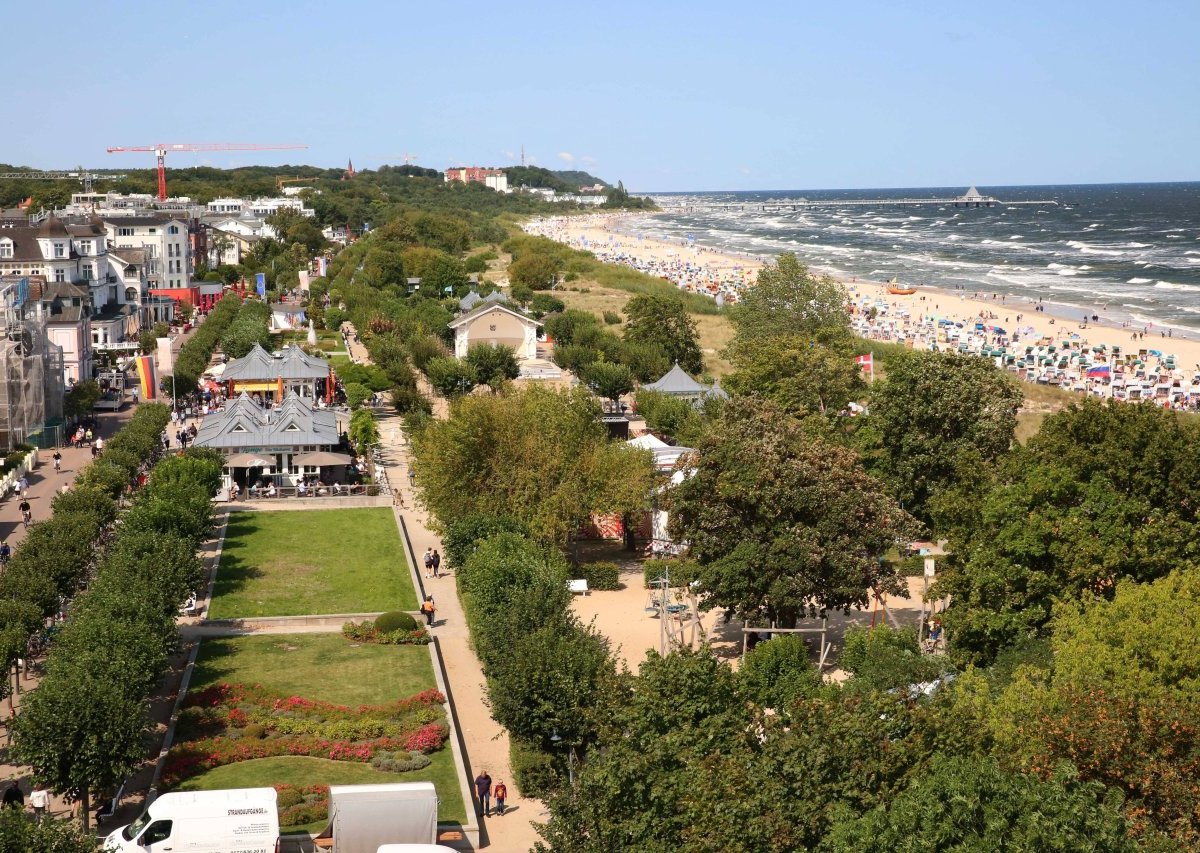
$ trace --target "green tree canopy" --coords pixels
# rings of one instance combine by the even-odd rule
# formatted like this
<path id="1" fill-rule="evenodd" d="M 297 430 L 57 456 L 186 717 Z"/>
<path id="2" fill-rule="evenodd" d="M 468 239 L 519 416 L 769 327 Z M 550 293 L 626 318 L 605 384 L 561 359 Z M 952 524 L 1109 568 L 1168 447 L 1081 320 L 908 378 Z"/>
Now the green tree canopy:
<path id="1" fill-rule="evenodd" d="M 782 334 L 771 338 L 752 338 L 736 341 L 727 352 L 736 370 L 724 383 L 730 392 L 740 396 L 760 396 L 771 400 L 784 411 L 798 418 L 814 415 L 834 417 L 843 411 L 848 403 L 863 396 L 867 387 L 847 345 L 825 346 L 805 336 Z"/>
<path id="2" fill-rule="evenodd" d="M 849 335 L 848 297 L 845 288 L 831 277 L 814 275 L 789 252 L 779 256 L 774 266 L 765 267 L 759 271 L 756 284 L 730 312 L 735 326 L 735 340 L 746 341 L 755 338 L 772 338 L 782 335 L 795 335 L 829 344 L 839 335 Z"/>
<path id="3" fill-rule="evenodd" d="M 701 374 L 705 366 L 698 341 L 698 334 L 695 322 L 687 313 L 682 300 L 670 297 L 653 295 L 637 295 L 628 301 L 623 309 L 627 319 L 624 335 L 626 342 L 655 345 L 665 353 L 670 361 L 678 363 L 688 373 Z"/>
<path id="4" fill-rule="evenodd" d="M 469 394 L 479 382 L 479 377 L 473 364 L 466 360 L 462 360 L 452 357 L 439 357 L 431 360 L 426 364 L 425 371 L 431 385 L 438 394 L 450 399 Z"/>
<path id="5" fill-rule="evenodd" d="M 511 516 L 526 524 L 540 540 L 562 544 L 592 513 L 634 511 L 647 503 L 653 468 L 648 455 L 608 441 L 594 403 L 585 392 L 562 393 L 535 386 L 505 396 L 467 397 L 454 404 L 449 420 L 433 422 L 415 439 L 415 466 L 423 498 L 443 527 L 471 513 Z"/>
<path id="6" fill-rule="evenodd" d="M 723 418 L 701 439 L 690 476 L 669 491 L 670 529 L 675 540 L 688 542 L 691 554 L 701 563 L 700 585 L 710 606 L 732 607 L 742 614 L 753 614 L 761 607 L 787 628 L 809 610 L 844 609 L 867 604 L 869 589 L 904 595 L 904 587 L 894 568 L 879 559 L 891 548 L 914 537 L 920 526 L 887 495 L 881 483 L 864 473 L 854 452 L 797 429 L 797 422 L 772 405 L 758 402 L 727 409 Z"/>
<path id="7" fill-rule="evenodd" d="M 483 343 L 477 343 L 470 346 L 465 361 L 472 367 L 479 382 L 487 385 L 494 391 L 520 376 L 520 369 L 514 349 L 508 346 Z"/>
<path id="8" fill-rule="evenodd" d="M 515 285 L 521 285 L 536 291 L 552 289 L 557 280 L 558 268 L 553 258 L 537 253 L 531 253 L 522 256 L 509 265 L 508 272 L 510 281 Z"/>
<path id="9" fill-rule="evenodd" d="M 629 368 L 624 365 L 598 361 L 588 365 L 583 369 L 582 376 L 583 381 L 595 394 L 612 402 L 615 407 L 621 396 L 627 394 L 633 390 L 633 377 Z"/>
<path id="10" fill-rule="evenodd" d="M 904 507 L 927 523 L 932 521 L 929 502 L 938 492 L 960 484 L 970 469 L 994 461 L 1008 451 L 1015 436 L 1016 412 L 1023 399 L 1018 385 L 987 360 L 943 353 L 911 352 L 889 359 L 886 378 L 872 387 L 868 429 L 859 433 L 871 435 L 869 458 L 873 459 L 872 471 L 889 483 Z"/>

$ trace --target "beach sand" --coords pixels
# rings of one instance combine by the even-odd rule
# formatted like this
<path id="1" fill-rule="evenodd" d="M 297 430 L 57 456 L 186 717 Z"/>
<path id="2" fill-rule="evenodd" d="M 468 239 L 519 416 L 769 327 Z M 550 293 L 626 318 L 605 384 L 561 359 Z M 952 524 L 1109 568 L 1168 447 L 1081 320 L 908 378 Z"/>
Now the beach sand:
<path id="1" fill-rule="evenodd" d="M 1098 321 L 1083 323 L 1082 311 L 1073 315 L 1064 312 L 1064 306 L 1046 304 L 1043 311 L 1034 311 L 1038 299 L 949 290 L 921 285 L 913 296 L 888 295 L 885 282 L 872 282 L 859 279 L 841 279 L 855 305 L 865 300 L 886 302 L 893 317 L 906 310 L 911 317 L 935 317 L 971 325 L 980 321 L 1002 326 L 1010 332 L 1018 328 L 1033 330 L 1022 337 L 1021 346 L 1044 338 L 1056 342 L 1074 340 L 1073 347 L 1119 347 L 1124 354 L 1151 348 L 1176 357 L 1178 367 L 1190 375 L 1200 369 L 1200 340 L 1162 336 L 1165 331 L 1155 327 L 1122 328 L 1119 323 L 1105 324 L 1103 314 Z M 728 294 L 751 287 L 755 275 L 769 258 L 725 254 L 701 245 L 676 244 L 639 235 L 644 228 L 636 224 L 628 214 L 596 214 L 531 221 L 526 229 L 579 248 L 588 248 L 604 261 L 606 256 L 623 255 L 636 259 L 650 271 L 701 268 L 706 272 L 693 274 L 698 283 L 708 279 L 728 282 L 724 289 Z M 1143 334 L 1142 340 L 1132 340 L 1135 331 Z"/>

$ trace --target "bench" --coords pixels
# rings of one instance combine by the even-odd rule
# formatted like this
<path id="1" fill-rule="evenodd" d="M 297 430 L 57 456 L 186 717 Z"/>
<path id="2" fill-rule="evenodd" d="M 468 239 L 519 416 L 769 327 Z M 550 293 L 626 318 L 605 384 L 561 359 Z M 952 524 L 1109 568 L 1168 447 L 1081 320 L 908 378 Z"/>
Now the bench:
<path id="1" fill-rule="evenodd" d="M 185 603 L 179 610 L 179 614 L 182 616 L 189 617 L 197 615 L 197 597 L 195 593 L 191 593 Z"/>
<path id="2" fill-rule="evenodd" d="M 121 785 L 111 799 L 102 803 L 97 810 L 95 817 L 97 827 L 101 826 L 102 822 L 112 817 L 116 812 L 119 807 L 122 796 L 128 780 L 121 783 Z"/>
<path id="3" fill-rule="evenodd" d="M 588 583 L 586 579 L 571 579 L 573 580 L 568 580 L 567 585 L 570 592 L 574 594 L 580 594 L 587 596 L 589 591 L 588 588 Z"/>

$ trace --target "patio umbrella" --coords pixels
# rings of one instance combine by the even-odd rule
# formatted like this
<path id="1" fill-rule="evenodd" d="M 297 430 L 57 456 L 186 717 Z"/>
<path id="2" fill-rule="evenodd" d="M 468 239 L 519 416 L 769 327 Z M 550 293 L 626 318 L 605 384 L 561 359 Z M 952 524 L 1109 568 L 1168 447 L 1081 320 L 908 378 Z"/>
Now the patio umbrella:
<path id="1" fill-rule="evenodd" d="M 230 456 L 226 461 L 225 466 L 231 468 L 242 468 L 267 467 L 274 464 L 273 460 L 269 460 L 252 453 L 241 453 Z"/>
<path id="2" fill-rule="evenodd" d="M 353 461 L 349 455 L 323 451 L 316 451 L 296 455 L 293 459 L 293 463 L 300 466 L 323 467 L 330 467 L 348 465 Z"/>

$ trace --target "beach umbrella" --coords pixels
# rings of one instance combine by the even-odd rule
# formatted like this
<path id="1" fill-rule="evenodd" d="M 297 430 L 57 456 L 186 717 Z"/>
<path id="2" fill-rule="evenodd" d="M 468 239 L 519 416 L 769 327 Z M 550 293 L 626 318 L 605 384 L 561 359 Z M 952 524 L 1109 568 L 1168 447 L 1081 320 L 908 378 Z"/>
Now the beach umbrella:
<path id="1" fill-rule="evenodd" d="M 230 468 L 243 468 L 266 467 L 270 466 L 274 464 L 273 460 L 266 459 L 256 454 L 248 453 L 241 453 L 232 455 L 225 460 L 225 467 Z"/>
<path id="2" fill-rule="evenodd" d="M 317 451 L 299 454 L 293 458 L 293 463 L 300 466 L 323 467 L 332 467 L 352 464 L 352 459 L 349 455 L 323 451 Z"/>

